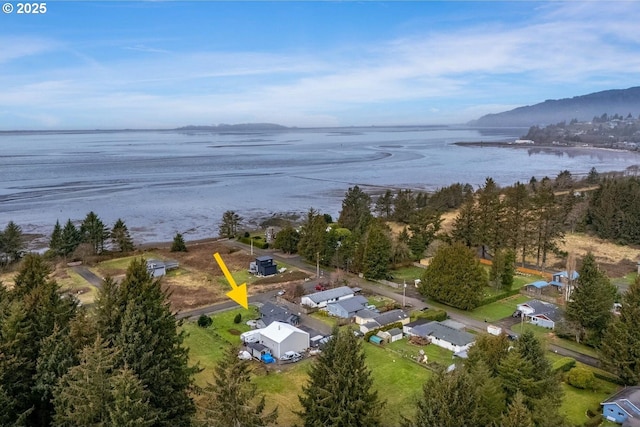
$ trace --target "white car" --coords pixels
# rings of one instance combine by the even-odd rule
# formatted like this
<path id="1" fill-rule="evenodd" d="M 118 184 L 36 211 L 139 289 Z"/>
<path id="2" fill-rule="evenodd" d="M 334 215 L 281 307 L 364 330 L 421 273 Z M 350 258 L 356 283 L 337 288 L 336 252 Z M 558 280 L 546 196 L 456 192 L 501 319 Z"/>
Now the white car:
<path id="1" fill-rule="evenodd" d="M 280 361 L 284 361 L 293 363 L 298 361 L 302 359 L 302 355 L 300 353 L 293 351 L 286 351 L 285 354 L 280 357 Z"/>
<path id="2" fill-rule="evenodd" d="M 280 296 L 284 295 L 286 291 L 285 290 L 281 290 L 277 292 L 277 295 Z"/>

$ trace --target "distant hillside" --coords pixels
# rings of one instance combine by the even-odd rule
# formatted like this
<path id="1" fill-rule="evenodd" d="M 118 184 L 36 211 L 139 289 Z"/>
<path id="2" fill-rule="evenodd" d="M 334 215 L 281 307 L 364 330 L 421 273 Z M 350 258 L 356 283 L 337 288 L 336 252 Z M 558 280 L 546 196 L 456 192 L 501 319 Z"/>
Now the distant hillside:
<path id="1" fill-rule="evenodd" d="M 275 130 L 280 130 L 289 129 L 286 127 L 281 125 L 269 123 L 247 123 L 243 124 L 230 124 L 208 125 L 191 125 L 178 128 L 175 130 L 219 131 L 252 131 Z"/>
<path id="2" fill-rule="evenodd" d="M 523 127 L 553 124 L 563 121 L 569 121 L 575 118 L 581 121 L 589 121 L 595 116 L 601 116 L 604 112 L 610 115 L 619 114 L 626 117 L 630 113 L 636 118 L 640 113 L 640 87 L 633 87 L 628 89 L 602 91 L 586 95 L 556 100 L 547 100 L 541 103 L 530 106 L 519 107 L 512 110 L 500 113 L 486 115 L 467 124 L 474 126 L 491 127 Z"/>

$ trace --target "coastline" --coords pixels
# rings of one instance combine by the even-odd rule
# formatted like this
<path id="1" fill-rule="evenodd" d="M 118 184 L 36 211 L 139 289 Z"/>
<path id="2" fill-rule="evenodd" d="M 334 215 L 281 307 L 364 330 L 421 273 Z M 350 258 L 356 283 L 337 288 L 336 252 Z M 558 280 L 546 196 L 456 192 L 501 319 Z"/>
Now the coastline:
<path id="1" fill-rule="evenodd" d="M 511 142 L 499 141 L 461 141 L 453 143 L 453 145 L 467 147 L 496 147 L 505 148 L 528 149 L 562 151 L 571 151 L 578 152 L 582 151 L 586 152 L 593 151 L 602 151 L 620 153 L 631 153 L 640 154 L 638 151 L 627 150 L 622 148 L 612 148 L 587 145 L 551 145 L 529 144 L 516 144 Z"/>

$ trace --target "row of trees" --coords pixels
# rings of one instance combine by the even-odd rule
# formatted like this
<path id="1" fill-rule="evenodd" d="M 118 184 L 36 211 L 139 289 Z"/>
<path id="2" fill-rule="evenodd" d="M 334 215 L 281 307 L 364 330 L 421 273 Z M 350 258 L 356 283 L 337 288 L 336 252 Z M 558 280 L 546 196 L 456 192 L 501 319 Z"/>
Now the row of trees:
<path id="1" fill-rule="evenodd" d="M 594 192 L 589 202 L 585 223 L 598 237 L 615 241 L 622 244 L 640 244 L 640 179 L 633 176 L 604 179 L 599 189 Z"/>
<path id="2" fill-rule="evenodd" d="M 93 255 L 99 254 L 104 251 L 107 242 L 110 238 L 114 250 L 120 252 L 129 252 L 133 250 L 133 241 L 126 225 L 122 219 L 118 219 L 110 230 L 108 229 L 98 215 L 91 211 L 86 216 L 78 228 L 74 224 L 69 218 L 63 228 L 57 220 L 50 238 L 49 247 L 52 253 L 56 256 L 66 257 L 71 255 L 84 243 L 89 253 Z"/>
<path id="3" fill-rule="evenodd" d="M 74 300 L 60 294 L 57 284 L 49 278 L 50 269 L 43 258 L 31 253 L 25 258 L 11 290 L 0 285 L 0 426 L 82 426 L 105 425 L 140 426 L 189 426 L 196 407 L 192 399 L 194 367 L 188 365 L 188 352 L 183 343 L 184 335 L 178 331 L 178 322 L 170 310 L 166 292 L 161 289 L 160 282 L 150 277 L 143 258 L 132 262 L 123 281 L 118 284 L 109 278 L 105 280 L 92 313 L 79 307 Z"/>

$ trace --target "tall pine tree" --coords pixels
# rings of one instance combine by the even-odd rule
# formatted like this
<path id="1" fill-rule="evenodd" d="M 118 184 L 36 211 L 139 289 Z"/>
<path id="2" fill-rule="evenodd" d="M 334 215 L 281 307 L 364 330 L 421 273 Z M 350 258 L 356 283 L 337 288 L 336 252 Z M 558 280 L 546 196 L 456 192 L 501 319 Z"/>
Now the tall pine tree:
<path id="1" fill-rule="evenodd" d="M 257 392 L 257 386 L 251 382 L 251 371 L 250 364 L 246 361 L 239 359 L 237 355 L 237 346 L 228 346 L 223 356 L 214 369 L 214 382 L 203 389 L 203 397 L 198 401 L 198 419 L 203 427 L 261 427 L 275 424 L 278 415 L 277 408 L 265 414 L 265 397 Z"/>
<path id="2" fill-rule="evenodd" d="M 640 277 L 637 277 L 623 296 L 620 314 L 614 318 L 605 331 L 600 348 L 601 352 L 602 365 L 615 374 L 627 385 L 635 385 L 640 384 L 640 329 L 637 325 L 640 318 Z"/>
<path id="3" fill-rule="evenodd" d="M 380 417 L 382 405 L 379 401 L 377 391 L 372 390 L 373 380 L 371 372 L 366 365 L 365 356 L 359 340 L 347 329 L 340 330 L 336 328 L 333 332 L 333 338 L 329 341 L 324 350 L 310 369 L 309 376 L 309 381 L 302 389 L 302 393 L 299 398 L 303 411 L 299 413 L 305 427 L 375 427 L 380 425 Z"/>

